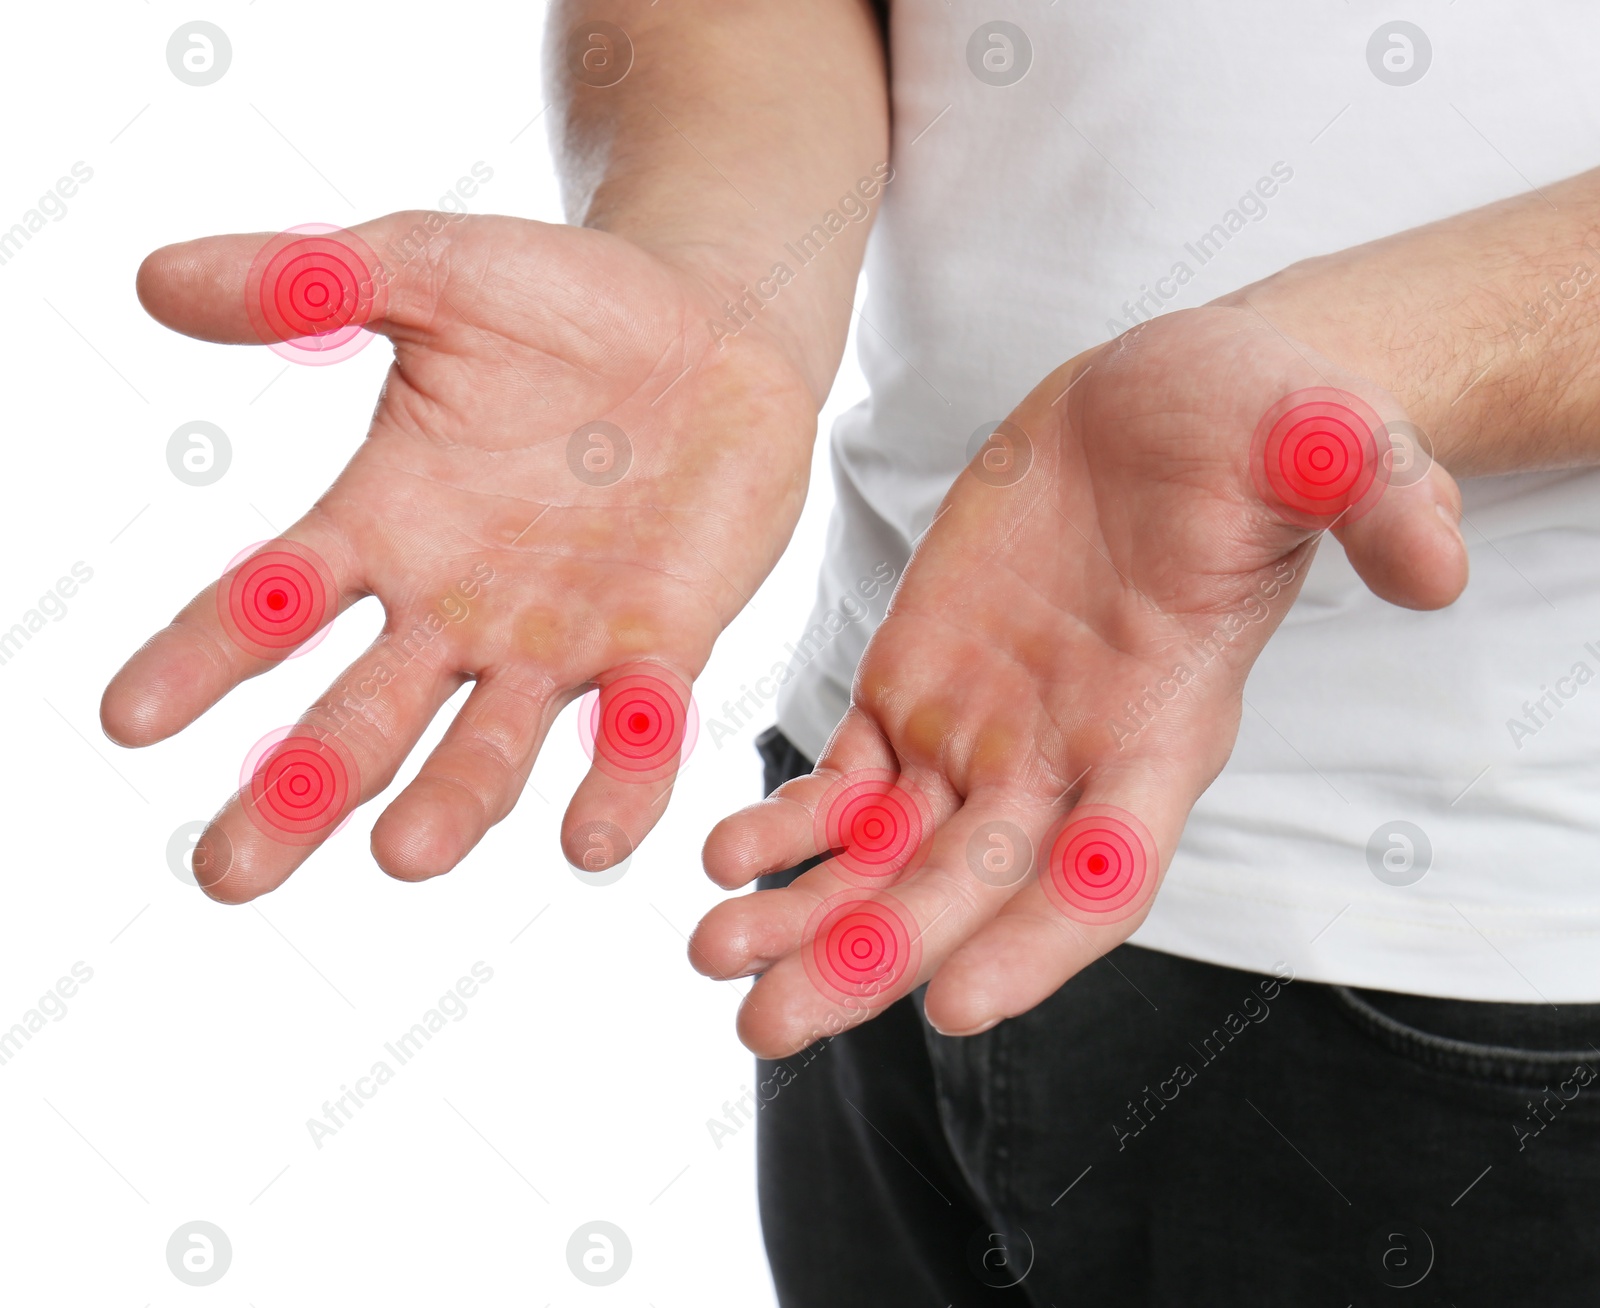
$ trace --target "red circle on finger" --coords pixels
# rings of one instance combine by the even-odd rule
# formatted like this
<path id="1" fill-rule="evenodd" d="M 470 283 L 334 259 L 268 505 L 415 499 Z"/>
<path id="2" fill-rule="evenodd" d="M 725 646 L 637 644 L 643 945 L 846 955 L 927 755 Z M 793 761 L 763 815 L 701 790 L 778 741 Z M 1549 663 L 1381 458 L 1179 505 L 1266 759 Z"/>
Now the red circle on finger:
<path id="1" fill-rule="evenodd" d="M 1154 842 L 1147 828 L 1131 813 L 1106 805 L 1087 805 L 1073 811 L 1052 840 L 1045 889 L 1054 906 L 1073 917 L 1101 921 L 1118 920 L 1144 904 L 1154 869 L 1158 866 Z"/>
<path id="2" fill-rule="evenodd" d="M 580 737 L 593 764 L 611 778 L 632 782 L 656 781 L 674 774 L 688 758 L 698 734 L 698 712 L 689 689 L 659 665 L 636 664 L 619 670 L 618 676 L 584 698 L 579 713 Z"/>
<path id="3" fill-rule="evenodd" d="M 1390 445 L 1386 435 L 1381 448 L 1377 434 L 1385 430 L 1377 413 L 1356 394 L 1328 387 L 1295 391 L 1270 408 L 1258 425 L 1252 445 L 1252 469 L 1258 492 L 1270 503 L 1286 511 L 1293 519 L 1321 527 L 1339 519 L 1352 520 L 1372 508 L 1386 485 L 1386 468 L 1382 457 Z"/>
<path id="4" fill-rule="evenodd" d="M 293 727 L 269 735 L 271 743 L 252 752 L 248 779 L 240 794 L 244 807 L 254 826 L 273 839 L 292 844 L 315 844 L 334 832 L 351 813 L 359 793 L 358 773 L 352 753 L 337 737 L 305 727 Z"/>
<path id="5" fill-rule="evenodd" d="M 832 785 L 817 808 L 814 819 L 816 848 L 833 854 L 832 868 L 847 879 L 858 878 L 866 883 L 887 884 L 920 864 L 926 852 L 927 838 L 933 827 L 931 808 L 920 792 L 905 779 L 890 771 L 865 769 L 849 772 Z"/>
<path id="6" fill-rule="evenodd" d="M 292 648 L 284 657 L 291 659 L 302 657 L 323 642 L 331 631 L 332 621 L 316 629 L 310 636 Z M 225 575 L 256 555 L 266 546 L 279 547 L 283 542 L 259 541 L 236 554 L 222 571 Z M 290 595 L 286 592 L 281 600 L 269 596 L 268 609 L 275 615 L 281 615 L 290 602 Z M 224 626 L 236 643 L 242 643 L 244 637 L 240 623 L 224 620 Z M 258 643 L 253 643 L 245 647 L 260 657 L 279 657 L 278 653 Z M 326 567 L 317 559 L 316 567 L 326 593 L 329 588 L 328 580 L 322 577 Z M 308 550 L 295 546 L 309 560 L 316 557 Z"/>
<path id="7" fill-rule="evenodd" d="M 270 542 L 246 557 L 218 590 L 218 610 L 225 631 L 236 644 L 258 658 L 280 659 L 318 633 L 330 613 L 331 576 L 325 564 L 310 549 L 289 541 Z"/>
<path id="8" fill-rule="evenodd" d="M 824 902 L 813 914 L 807 928 L 808 943 L 802 951 L 807 971 L 814 984 L 830 998 L 868 998 L 886 995 L 896 989 L 907 976 L 915 976 L 920 958 L 920 931 L 906 909 L 892 899 L 863 899 L 858 893 L 847 891 Z"/>
<path id="9" fill-rule="evenodd" d="M 324 224 L 305 224 L 274 236 L 259 251 L 246 278 L 246 307 L 255 334 L 275 352 L 294 362 L 316 365 L 338 362 L 364 349 L 373 337 L 364 326 L 382 315 L 386 305 L 387 276 L 379 259 L 367 244 L 351 232 Z"/>

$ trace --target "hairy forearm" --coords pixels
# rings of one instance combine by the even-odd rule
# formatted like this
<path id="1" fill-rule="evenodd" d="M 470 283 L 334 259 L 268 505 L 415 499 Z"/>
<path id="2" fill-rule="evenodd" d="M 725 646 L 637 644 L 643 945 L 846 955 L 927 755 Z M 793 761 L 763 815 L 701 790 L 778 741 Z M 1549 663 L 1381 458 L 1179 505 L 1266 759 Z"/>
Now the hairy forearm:
<path id="1" fill-rule="evenodd" d="M 735 310 L 735 328 L 748 318 L 756 329 L 778 339 L 793 356 L 816 394 L 825 395 L 841 354 L 875 198 L 882 193 L 888 148 L 887 88 L 882 46 L 876 23 L 865 0 L 811 0 L 810 3 L 740 3 L 739 0 L 563 0 L 552 7 L 546 42 L 546 80 L 553 96 L 551 133 L 571 221 L 620 234 L 705 279 Z M 832 210 L 837 228 L 842 197 L 852 196 L 840 230 L 829 230 L 820 255 L 800 263 L 790 249 Z M 613 83 L 622 63 L 606 66 L 619 42 L 589 35 L 613 25 L 631 44 L 631 67 Z M 772 274 L 779 263 L 792 275 L 780 285 Z"/>
<path id="2" fill-rule="evenodd" d="M 1600 462 L 1600 169 L 1543 189 L 1333 255 L 1298 264 L 1225 300 L 1249 304 L 1285 333 L 1390 390 L 1433 443 L 1434 455 L 1457 477 Z"/>

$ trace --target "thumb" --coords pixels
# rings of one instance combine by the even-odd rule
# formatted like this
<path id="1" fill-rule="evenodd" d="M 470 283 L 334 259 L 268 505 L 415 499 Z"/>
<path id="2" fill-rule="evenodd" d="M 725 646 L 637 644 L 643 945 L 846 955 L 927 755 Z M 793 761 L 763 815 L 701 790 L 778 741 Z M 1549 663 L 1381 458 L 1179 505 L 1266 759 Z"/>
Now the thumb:
<path id="1" fill-rule="evenodd" d="M 1390 394 L 1363 384 L 1357 389 L 1323 385 L 1290 392 L 1263 415 L 1252 442 L 1252 473 L 1256 488 L 1280 526 L 1302 535 L 1330 529 L 1344 547 L 1349 561 L 1371 591 L 1388 602 L 1412 609 L 1436 609 L 1452 603 L 1467 582 L 1468 558 L 1459 529 L 1461 498 L 1453 478 L 1433 460 L 1425 439 Z"/>
<path id="2" fill-rule="evenodd" d="M 1451 475 L 1430 459 L 1420 477 L 1395 473 L 1371 511 L 1352 522 L 1336 524 L 1333 530 L 1357 573 L 1375 595 L 1395 605 L 1427 611 L 1444 607 L 1458 598 L 1468 579 L 1468 554 L 1459 527 L 1462 497 Z"/>
<path id="3" fill-rule="evenodd" d="M 346 230 L 319 224 L 277 232 L 206 237 L 164 247 L 150 254 L 140 266 L 135 287 L 142 305 L 158 322 L 180 333 L 212 342 L 257 344 L 352 334 L 362 328 L 384 332 L 409 300 L 404 269 L 435 229 L 429 224 L 445 215 L 412 212 L 393 214 Z"/>

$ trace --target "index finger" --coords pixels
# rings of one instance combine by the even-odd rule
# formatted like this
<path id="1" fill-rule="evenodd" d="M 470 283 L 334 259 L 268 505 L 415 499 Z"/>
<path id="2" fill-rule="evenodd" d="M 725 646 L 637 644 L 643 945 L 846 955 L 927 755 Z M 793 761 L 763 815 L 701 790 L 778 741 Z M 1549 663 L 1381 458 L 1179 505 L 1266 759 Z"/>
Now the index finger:
<path id="1" fill-rule="evenodd" d="M 124 664 L 103 692 L 101 724 L 110 739 L 129 747 L 145 746 L 167 738 L 187 726 L 241 682 L 280 663 L 365 593 L 356 583 L 356 564 L 340 533 L 314 513 L 295 524 L 285 536 L 264 543 L 197 596 Z"/>

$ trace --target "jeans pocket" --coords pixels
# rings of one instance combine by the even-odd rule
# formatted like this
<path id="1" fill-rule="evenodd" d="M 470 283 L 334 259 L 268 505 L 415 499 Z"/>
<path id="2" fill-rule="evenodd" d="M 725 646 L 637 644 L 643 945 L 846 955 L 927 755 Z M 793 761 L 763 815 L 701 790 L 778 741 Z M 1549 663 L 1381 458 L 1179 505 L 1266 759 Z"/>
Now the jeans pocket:
<path id="1" fill-rule="evenodd" d="M 1344 1016 L 1376 1042 L 1405 1060 L 1438 1072 L 1511 1087 L 1537 1086 L 1560 1074 L 1579 1076 L 1585 1086 L 1600 1073 L 1600 1005 L 1522 1005 L 1432 998 L 1331 986 L 1326 988 Z"/>

